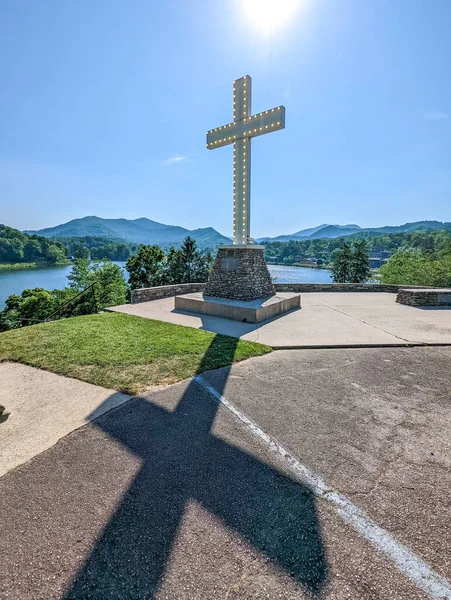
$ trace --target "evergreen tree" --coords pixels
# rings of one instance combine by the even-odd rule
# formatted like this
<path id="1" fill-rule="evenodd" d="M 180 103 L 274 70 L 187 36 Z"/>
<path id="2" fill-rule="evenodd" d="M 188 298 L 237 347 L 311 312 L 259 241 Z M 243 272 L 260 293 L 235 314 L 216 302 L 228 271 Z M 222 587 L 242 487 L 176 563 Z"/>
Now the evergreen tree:
<path id="1" fill-rule="evenodd" d="M 204 282 L 208 279 L 208 275 L 212 262 L 212 258 L 210 253 L 199 250 L 195 240 L 188 236 L 183 242 L 182 248 L 178 250 L 171 248 L 167 258 L 167 272 L 168 280 L 172 283 L 181 283 Z"/>
<path id="2" fill-rule="evenodd" d="M 332 265 L 332 274 L 334 283 L 345 283 L 350 281 L 351 271 L 351 265 L 353 258 L 353 254 L 350 245 L 346 240 L 342 240 Z"/>
<path id="3" fill-rule="evenodd" d="M 365 240 L 361 239 L 353 242 L 352 255 L 349 272 L 349 277 L 348 281 L 352 283 L 364 283 L 371 277 L 371 273 L 367 251 L 367 245 Z"/>

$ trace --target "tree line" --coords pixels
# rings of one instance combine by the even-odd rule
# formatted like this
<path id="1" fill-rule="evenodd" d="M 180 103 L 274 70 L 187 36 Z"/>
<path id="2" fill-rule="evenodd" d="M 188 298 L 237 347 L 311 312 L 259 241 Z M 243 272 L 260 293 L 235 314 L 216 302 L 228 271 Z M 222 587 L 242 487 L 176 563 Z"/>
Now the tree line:
<path id="1" fill-rule="evenodd" d="M 34 234 L 27 234 L 15 229 L 0 224 L 0 263 L 9 264 L 31 263 L 54 264 L 63 263 L 71 259 L 83 258 L 93 260 L 108 259 L 114 261 L 125 261 L 140 248 L 141 244 L 110 240 L 103 237 L 92 236 L 64 238 L 48 238 Z"/>
<path id="2" fill-rule="evenodd" d="M 126 261 L 132 254 L 136 253 L 141 246 L 141 244 L 132 243 L 120 240 L 116 241 L 107 239 L 99 236 L 85 236 L 83 237 L 57 238 L 68 250 L 71 257 L 76 258 L 84 258 L 94 260 L 108 259 L 114 261 Z"/>
<path id="3" fill-rule="evenodd" d="M 436 236 L 434 246 L 422 247 L 401 247 L 379 270 L 380 279 L 382 283 L 403 285 L 415 285 L 437 287 L 451 287 L 451 234 L 446 236 Z M 350 243 L 349 238 L 342 238 L 331 265 L 332 274 L 334 282 L 339 283 L 351 282 L 356 283 L 364 282 L 372 277 L 367 252 L 368 241 L 364 239 L 356 240 Z"/>
<path id="4" fill-rule="evenodd" d="M 64 263 L 68 257 L 68 251 L 62 243 L 45 238 L 41 236 L 24 234 L 17 230 L 4 225 L 0 224 L 0 263 L 32 263 L 39 262 L 53 264 Z"/>
<path id="5" fill-rule="evenodd" d="M 426 254 L 435 255 L 445 248 L 451 237 L 451 232 L 446 230 L 437 231 L 420 231 L 385 234 L 381 235 L 369 232 L 359 232 L 345 238 L 350 244 L 361 239 L 366 239 L 366 252 L 378 251 L 387 251 L 396 252 L 400 249 L 417 249 Z M 293 264 L 313 259 L 319 259 L 317 264 L 329 265 L 334 261 L 344 238 L 321 238 L 318 239 L 283 242 L 265 242 L 265 259 L 272 259 L 281 264 Z"/>

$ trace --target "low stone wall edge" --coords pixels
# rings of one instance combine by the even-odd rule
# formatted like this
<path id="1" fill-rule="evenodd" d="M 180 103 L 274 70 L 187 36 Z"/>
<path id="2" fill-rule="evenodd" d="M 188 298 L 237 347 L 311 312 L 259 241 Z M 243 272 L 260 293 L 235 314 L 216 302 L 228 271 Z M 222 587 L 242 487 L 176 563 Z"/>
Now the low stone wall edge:
<path id="1" fill-rule="evenodd" d="M 155 300 L 184 294 L 199 292 L 204 290 L 206 283 L 188 283 L 186 284 L 178 284 L 162 286 L 158 286 L 147 288 L 134 289 L 131 293 L 131 303 L 133 304 Z"/>
<path id="2" fill-rule="evenodd" d="M 277 292 L 297 292 L 301 293 L 316 292 L 382 292 L 397 293 L 401 286 L 398 285 L 374 283 L 376 284 L 364 283 L 359 284 L 351 283 L 342 284 L 338 283 L 275 283 L 274 286 Z"/>
<path id="3" fill-rule="evenodd" d="M 390 284 L 368 283 L 357 284 L 319 283 L 274 283 L 275 292 L 293 292 L 298 293 L 321 292 L 375 292 L 396 293 L 402 289 L 429 289 L 425 286 L 399 285 Z M 206 283 L 187 283 L 136 289 L 132 290 L 131 295 L 131 303 L 133 304 L 165 298 L 179 295 L 204 291 Z"/>

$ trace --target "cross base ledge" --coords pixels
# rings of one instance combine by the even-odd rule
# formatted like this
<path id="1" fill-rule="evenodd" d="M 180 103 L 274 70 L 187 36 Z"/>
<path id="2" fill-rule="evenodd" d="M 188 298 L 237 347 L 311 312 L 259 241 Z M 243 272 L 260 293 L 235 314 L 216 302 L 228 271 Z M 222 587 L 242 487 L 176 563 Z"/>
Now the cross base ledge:
<path id="1" fill-rule="evenodd" d="M 245 249 L 250 250 L 256 249 L 257 250 L 264 250 L 265 246 L 264 245 L 248 244 L 227 244 L 223 245 L 219 245 L 217 246 L 218 250 L 222 249 L 235 250 Z"/>
<path id="2" fill-rule="evenodd" d="M 253 324 L 258 323 L 283 314 L 294 309 L 300 308 L 301 304 L 301 295 L 293 293 L 280 293 L 274 296 L 259 299 L 247 302 L 222 298 L 204 296 L 201 292 L 175 296 L 175 310 L 192 313 L 196 313 L 244 322 Z"/>

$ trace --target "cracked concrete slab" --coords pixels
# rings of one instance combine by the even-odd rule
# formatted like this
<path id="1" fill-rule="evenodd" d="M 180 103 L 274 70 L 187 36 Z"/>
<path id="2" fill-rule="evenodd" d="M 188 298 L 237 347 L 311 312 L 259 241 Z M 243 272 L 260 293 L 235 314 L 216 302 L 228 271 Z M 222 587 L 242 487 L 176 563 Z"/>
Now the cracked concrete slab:
<path id="1" fill-rule="evenodd" d="M 397 348 L 281 351 L 232 367 L 224 393 L 226 397 L 333 487 L 348 497 L 380 525 L 417 553 L 444 577 L 451 578 L 451 551 L 449 491 L 451 487 L 451 348 L 419 348 Z M 211 371 L 205 378 L 214 386 L 217 373 Z"/>

